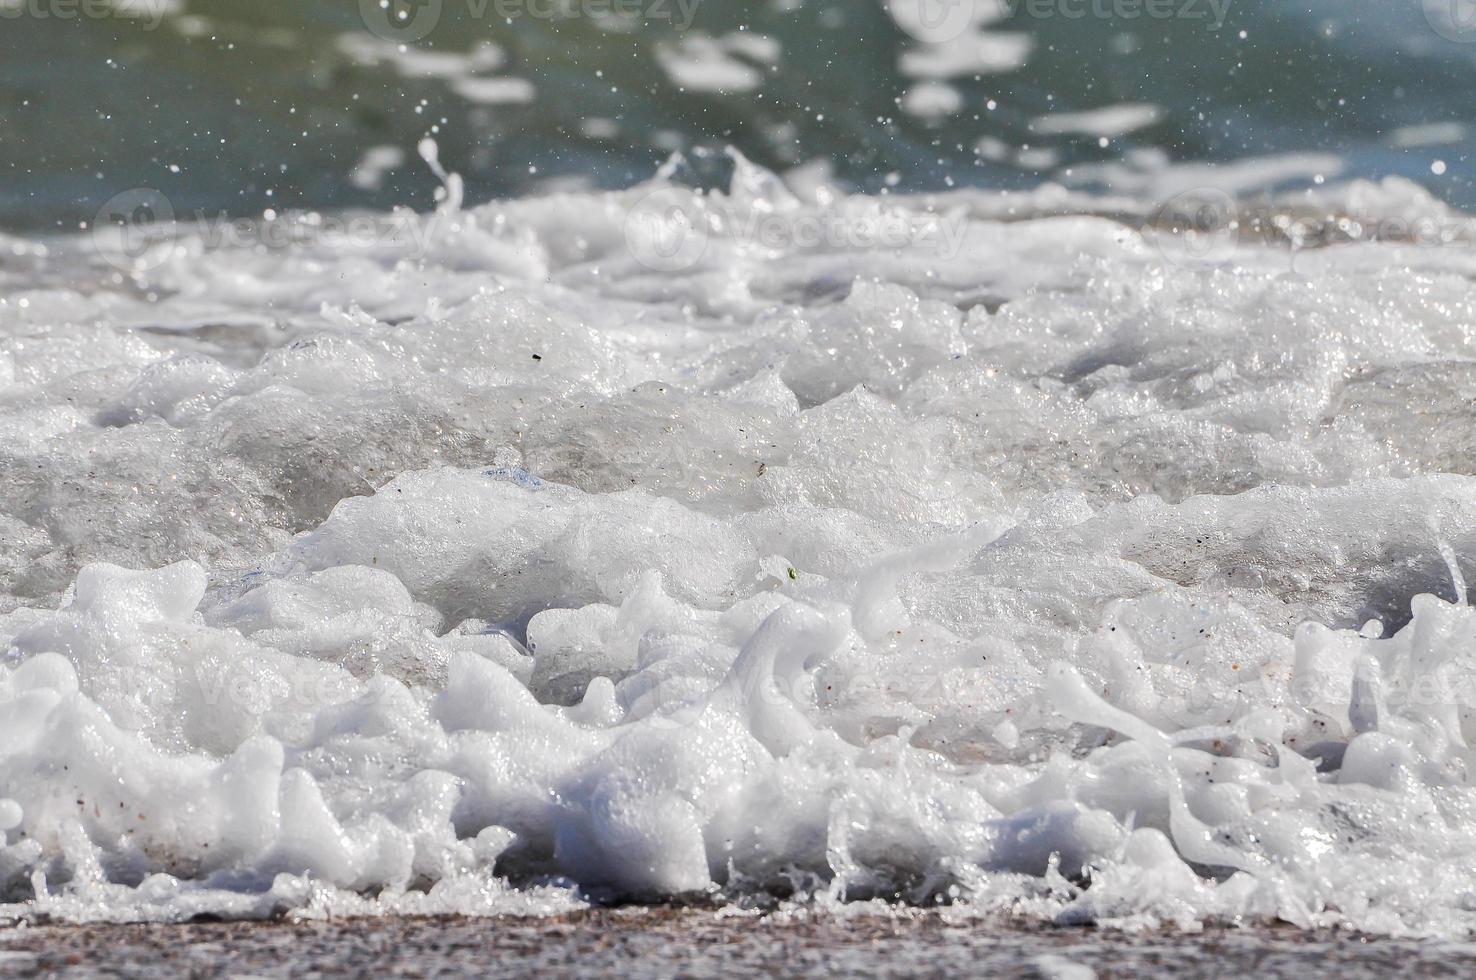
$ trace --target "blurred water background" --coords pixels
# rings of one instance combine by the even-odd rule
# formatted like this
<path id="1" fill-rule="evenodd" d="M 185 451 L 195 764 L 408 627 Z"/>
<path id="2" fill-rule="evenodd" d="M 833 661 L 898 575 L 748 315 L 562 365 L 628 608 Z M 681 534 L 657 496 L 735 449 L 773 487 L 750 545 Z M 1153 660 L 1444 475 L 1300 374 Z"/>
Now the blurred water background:
<path id="1" fill-rule="evenodd" d="M 179 207 L 253 216 L 270 210 L 429 207 L 437 180 L 414 152 L 419 140 L 433 134 L 446 167 L 465 176 L 470 202 L 564 188 L 625 186 L 646 178 L 674 151 L 695 156 L 730 145 L 776 172 L 798 168 L 865 192 L 971 186 L 1014 188 L 1047 183 L 1132 190 L 1170 169 L 1202 162 L 1279 186 L 1358 176 L 1405 175 L 1454 204 L 1471 204 L 1476 10 L 1468 0 L 766 0 L 246 0 L 0 0 L 0 227 L 29 231 L 74 229 L 122 189 L 156 187 Z"/>

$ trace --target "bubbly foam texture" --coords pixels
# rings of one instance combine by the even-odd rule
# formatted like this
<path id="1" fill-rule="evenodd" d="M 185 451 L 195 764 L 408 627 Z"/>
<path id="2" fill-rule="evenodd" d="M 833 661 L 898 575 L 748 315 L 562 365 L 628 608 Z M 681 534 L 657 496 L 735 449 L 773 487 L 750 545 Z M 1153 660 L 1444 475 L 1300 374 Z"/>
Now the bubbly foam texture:
<path id="1" fill-rule="evenodd" d="M 1252 245 L 1203 264 L 1057 190 L 1021 197 L 847 198 L 813 185 L 800 198 L 770 175 L 740 164 L 731 192 L 703 199 L 676 185 L 529 199 L 409 219 L 377 241 L 215 251 L 184 235 L 131 280 L 83 272 L 79 242 L 14 251 L 0 306 L 0 882 L 7 914 L 156 919 L 213 913 L 558 911 L 588 897 L 941 901 L 1075 921 L 1182 924 L 1241 916 L 1396 932 L 1465 933 L 1475 921 L 1476 796 L 1468 785 L 1476 641 L 1462 581 L 1476 551 L 1472 259 L 1464 250 L 1373 242 L 1299 253 Z M 680 269 L 640 264 L 649 225 L 625 220 L 647 193 L 663 188 L 709 238 Z M 1440 211 L 1406 184 L 1344 188 L 1363 208 Z M 748 215 L 815 236 L 739 234 Z M 903 244 L 864 237 L 881 222 L 906 230 Z"/>

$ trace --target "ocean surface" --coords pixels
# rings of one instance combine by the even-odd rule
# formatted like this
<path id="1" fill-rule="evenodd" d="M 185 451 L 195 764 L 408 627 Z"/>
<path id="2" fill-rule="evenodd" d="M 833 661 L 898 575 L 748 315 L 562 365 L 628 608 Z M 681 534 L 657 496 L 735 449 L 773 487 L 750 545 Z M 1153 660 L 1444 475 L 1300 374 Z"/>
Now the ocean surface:
<path id="1" fill-rule="evenodd" d="M 436 184 L 412 153 L 419 138 L 436 135 L 448 168 L 464 176 L 472 203 L 557 189 L 625 187 L 646 179 L 671 152 L 734 147 L 769 170 L 821 165 L 849 190 L 1027 187 L 1050 181 L 1095 189 L 1133 183 L 1171 163 L 1292 156 L 1269 181 L 1292 186 L 1322 177 L 1409 177 L 1452 203 L 1476 202 L 1467 160 L 1476 142 L 1468 83 L 1476 62 L 1476 12 L 1466 0 L 769 0 L 239 0 L 84 0 L 0 0 L 0 228 L 73 228 L 124 189 L 156 187 L 180 208 L 253 216 L 267 209 L 426 206 Z M 1438 177 L 1429 170 L 1435 158 L 1451 165 Z M 721 169 L 702 177 L 711 186 L 726 178 Z"/>
<path id="2" fill-rule="evenodd" d="M 1043 0 L 989 3 L 519 4 L 0 0 L 0 918 L 59 921 L 570 911 L 594 902 L 718 901 L 746 909 L 876 902 L 1132 928 L 1250 922 L 1462 939 L 1476 929 L 1476 621 L 1465 584 L 1476 569 L 1476 261 L 1468 116 L 1476 15 L 1462 3 L 1213 4 L 1208 0 Z"/>

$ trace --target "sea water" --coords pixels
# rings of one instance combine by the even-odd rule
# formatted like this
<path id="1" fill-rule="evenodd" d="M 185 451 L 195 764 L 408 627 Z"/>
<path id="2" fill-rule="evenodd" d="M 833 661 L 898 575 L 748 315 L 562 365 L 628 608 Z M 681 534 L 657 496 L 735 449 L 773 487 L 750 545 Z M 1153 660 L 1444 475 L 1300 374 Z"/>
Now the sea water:
<path id="1" fill-rule="evenodd" d="M 1476 186 L 1460 160 L 1476 150 L 1476 125 L 1466 84 L 1476 64 L 1476 23 L 1463 0 L 474 0 L 0 0 L 0 227 L 55 230 L 91 221 L 113 195 L 132 188 L 157 188 L 181 209 L 259 216 L 265 209 L 425 206 L 435 182 L 415 157 L 415 143 L 431 134 L 475 201 L 574 188 L 624 188 L 647 178 L 671 152 L 736 147 L 776 173 L 817 164 L 852 191 L 931 190 L 980 185 L 1026 190 L 1046 181 L 1091 188 L 1139 185 L 1171 162 L 1235 162 L 1278 157 L 1280 182 L 1400 176 L 1429 183 L 1443 199 L 1476 205 Z M 1452 165 L 1438 177 L 1428 169 L 1435 158 Z"/>
<path id="2" fill-rule="evenodd" d="M 65 919 L 563 910 L 591 900 L 844 903 L 869 900 L 1132 926 L 1270 920 L 1394 933 L 1465 935 L 1476 925 L 1476 794 L 1468 779 L 1476 721 L 1476 621 L 1465 586 L 1476 554 L 1476 307 L 1471 220 L 1410 179 L 1342 180 L 1316 155 L 1244 160 L 1224 167 L 1162 162 L 1112 186 L 858 193 L 811 166 L 780 175 L 735 153 L 685 155 L 625 190 L 541 189 L 474 206 L 430 139 L 416 163 L 443 185 L 434 210 L 273 212 L 240 222 L 201 218 L 155 187 L 121 192 L 84 232 L 0 238 L 0 915 Z M 1141 111 L 1072 122 L 1104 132 L 1147 117 Z M 1304 190 L 1274 191 L 1288 173 L 1315 177 Z"/>

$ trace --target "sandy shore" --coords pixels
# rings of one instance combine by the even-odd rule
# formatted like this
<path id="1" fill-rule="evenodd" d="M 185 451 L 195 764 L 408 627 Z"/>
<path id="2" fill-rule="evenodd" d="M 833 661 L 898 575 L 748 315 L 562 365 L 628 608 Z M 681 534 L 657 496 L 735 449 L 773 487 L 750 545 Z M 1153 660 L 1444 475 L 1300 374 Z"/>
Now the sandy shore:
<path id="1" fill-rule="evenodd" d="M 1212 929 L 1198 935 L 1156 933 L 1135 937 L 1109 931 L 1039 927 L 1010 923 L 952 923 L 939 916 L 843 918 L 723 917 L 707 910 L 603 909 L 550 919 L 363 919 L 328 922 L 204 923 L 177 925 L 30 926 L 0 930 L 0 976 L 131 977 L 297 977 L 319 975 L 414 977 L 495 975 L 662 977 L 805 976 L 974 976 L 1086 978 L 1097 977 L 1304 977 L 1314 975 L 1383 977 L 1399 973 L 1449 977 L 1476 975 L 1476 946 L 1369 939 L 1341 934 L 1308 934 L 1289 929 Z"/>

